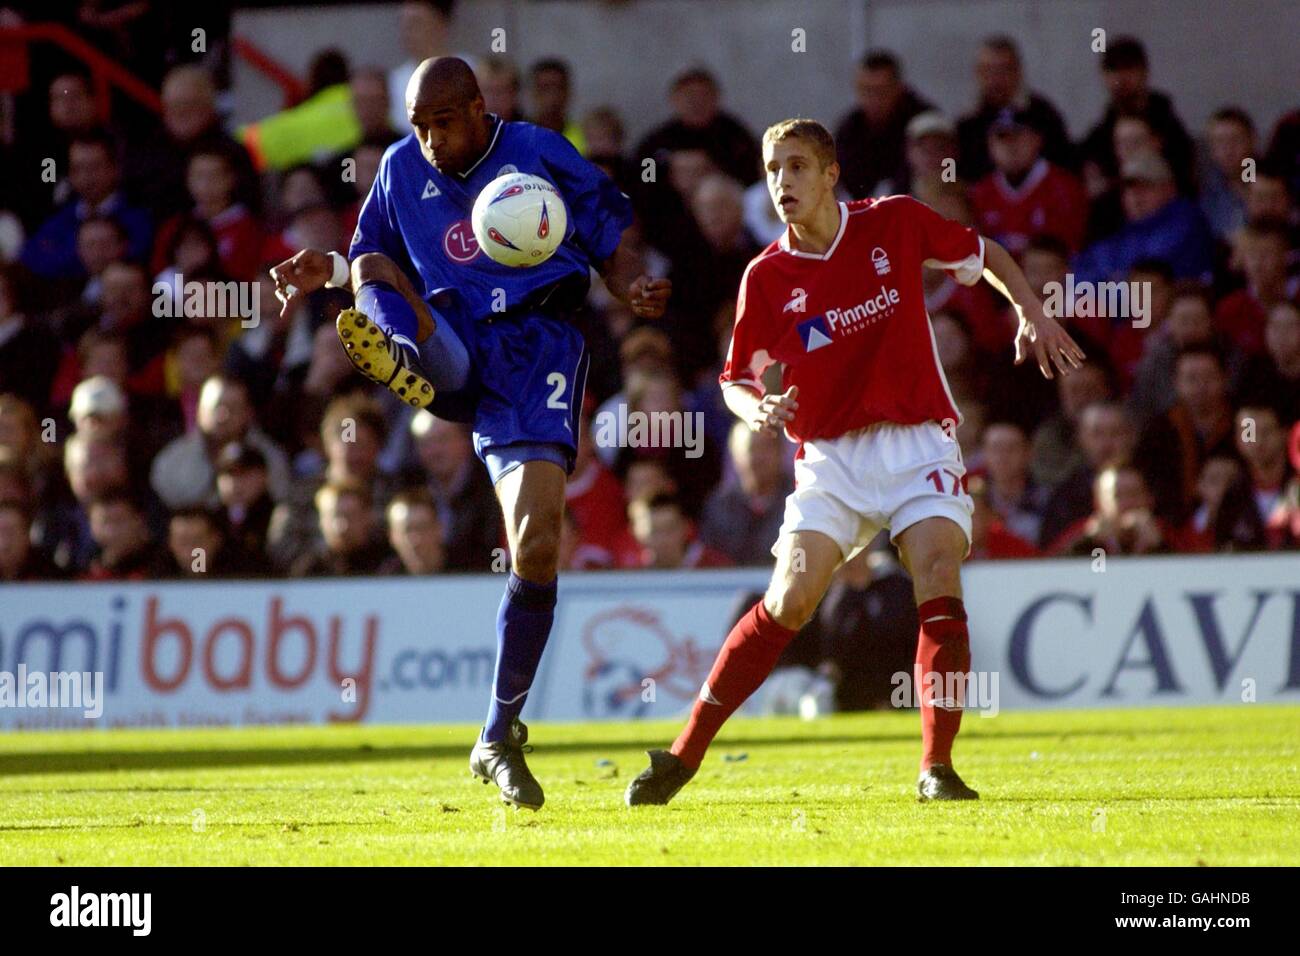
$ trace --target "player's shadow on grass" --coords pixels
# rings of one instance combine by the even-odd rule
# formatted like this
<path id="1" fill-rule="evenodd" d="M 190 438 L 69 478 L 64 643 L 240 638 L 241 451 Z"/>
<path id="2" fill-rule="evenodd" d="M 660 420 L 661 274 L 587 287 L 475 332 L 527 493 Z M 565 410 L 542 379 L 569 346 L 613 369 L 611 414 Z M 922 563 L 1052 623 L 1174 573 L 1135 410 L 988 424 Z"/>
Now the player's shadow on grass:
<path id="1" fill-rule="evenodd" d="M 0 754 L 0 777 L 34 774 L 82 773 L 130 770 L 175 770 L 203 768 L 337 764 L 437 760 L 467 760 L 473 739 L 451 744 L 377 746 L 367 745 L 322 747 L 300 746 L 219 749 L 157 750 L 110 749 L 76 752 Z M 859 747 L 882 743 L 916 744 L 919 732 L 911 728 L 897 733 L 814 735 L 749 736 L 719 740 L 713 748 L 718 754 L 766 747 L 804 745 L 837 745 Z M 538 742 L 534 759 L 557 755 L 591 753 L 606 755 L 619 751 L 642 751 L 648 747 L 661 746 L 666 742 L 650 736 L 632 739 Z M 962 735 L 968 739 L 1025 740 L 1063 739 L 1071 737 L 1134 737 L 1132 730 L 1100 728 L 1086 731 L 992 733 L 975 728 Z M 1162 733 L 1198 732 L 1194 727 L 1185 731 L 1166 729 Z M 550 731 L 558 736 L 564 732 L 559 724 Z"/>

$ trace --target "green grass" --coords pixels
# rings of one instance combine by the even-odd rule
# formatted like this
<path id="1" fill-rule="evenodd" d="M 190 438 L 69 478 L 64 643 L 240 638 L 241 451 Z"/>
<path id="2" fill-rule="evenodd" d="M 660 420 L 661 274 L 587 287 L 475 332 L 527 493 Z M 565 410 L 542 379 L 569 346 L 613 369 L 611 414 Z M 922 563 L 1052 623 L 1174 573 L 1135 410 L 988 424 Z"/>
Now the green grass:
<path id="1" fill-rule="evenodd" d="M 505 810 L 466 770 L 473 726 L 345 727 L 0 734 L 0 865 L 244 864 L 905 864 L 1296 865 L 1300 851 L 1300 707 L 1244 705 L 1232 707 L 966 716 L 956 766 L 983 797 L 977 803 L 917 805 L 913 793 L 920 723 L 915 713 L 872 713 L 805 723 L 793 719 L 737 720 L 728 725 L 696 778 L 669 807 L 630 810 L 621 804 L 624 785 L 644 766 L 643 748 L 671 740 L 676 724 L 535 725 L 530 764 L 547 790 L 542 812 Z"/>

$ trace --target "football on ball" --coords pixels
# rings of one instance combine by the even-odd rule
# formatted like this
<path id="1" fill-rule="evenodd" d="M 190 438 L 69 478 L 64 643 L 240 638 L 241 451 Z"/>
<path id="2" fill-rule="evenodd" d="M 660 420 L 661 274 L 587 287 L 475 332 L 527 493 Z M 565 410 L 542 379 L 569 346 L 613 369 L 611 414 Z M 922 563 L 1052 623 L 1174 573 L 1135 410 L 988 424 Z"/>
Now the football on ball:
<path id="1" fill-rule="evenodd" d="M 559 192 L 550 182 L 534 175 L 516 172 L 498 177 L 482 190 L 474 205 L 471 219 L 473 232 L 480 247 L 496 262 L 510 267 L 531 267 L 546 261 L 563 241 L 567 228 L 567 210 Z"/>

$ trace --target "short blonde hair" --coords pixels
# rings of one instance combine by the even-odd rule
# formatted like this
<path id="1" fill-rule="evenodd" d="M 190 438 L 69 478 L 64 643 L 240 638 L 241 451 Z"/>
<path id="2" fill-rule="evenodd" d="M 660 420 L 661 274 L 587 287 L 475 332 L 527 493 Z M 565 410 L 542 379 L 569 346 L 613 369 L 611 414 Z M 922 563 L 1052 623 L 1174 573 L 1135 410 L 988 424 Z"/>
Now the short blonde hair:
<path id="1" fill-rule="evenodd" d="M 791 139 L 798 139 L 807 142 L 812 148 L 823 169 L 836 161 L 836 149 L 833 136 L 825 126 L 816 120 L 808 118 L 790 118 L 771 125 L 764 133 L 762 142 L 765 147 L 770 143 L 774 144 Z"/>

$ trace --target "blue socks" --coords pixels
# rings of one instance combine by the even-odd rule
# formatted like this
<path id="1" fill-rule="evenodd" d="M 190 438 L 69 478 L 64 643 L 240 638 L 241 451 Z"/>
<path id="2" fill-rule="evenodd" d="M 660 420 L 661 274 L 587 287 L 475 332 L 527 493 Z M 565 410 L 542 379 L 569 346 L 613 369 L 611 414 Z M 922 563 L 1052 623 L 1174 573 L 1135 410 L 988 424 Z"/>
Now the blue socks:
<path id="1" fill-rule="evenodd" d="M 556 579 L 545 585 L 528 582 L 511 571 L 497 619 L 498 647 L 492 699 L 482 737 L 485 742 L 501 741 L 507 739 L 512 721 L 520 714 L 537 671 L 553 622 L 557 590 Z"/>
<path id="2" fill-rule="evenodd" d="M 397 342 L 418 356 L 420 365 L 435 388 L 440 391 L 457 391 L 465 387 L 469 379 L 470 361 L 466 348 L 447 322 L 439 317 L 434 334 L 422 342 L 418 342 L 418 318 L 405 297 L 389 284 L 381 281 L 368 281 L 355 294 L 356 306 Z"/>
<path id="3" fill-rule="evenodd" d="M 365 282 L 355 294 L 356 305 L 382 329 L 396 338 L 404 339 L 412 348 L 418 338 L 418 320 L 408 301 L 387 282 L 373 281 Z"/>

